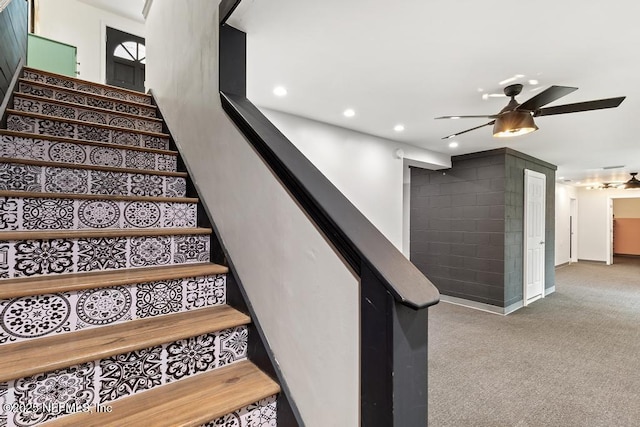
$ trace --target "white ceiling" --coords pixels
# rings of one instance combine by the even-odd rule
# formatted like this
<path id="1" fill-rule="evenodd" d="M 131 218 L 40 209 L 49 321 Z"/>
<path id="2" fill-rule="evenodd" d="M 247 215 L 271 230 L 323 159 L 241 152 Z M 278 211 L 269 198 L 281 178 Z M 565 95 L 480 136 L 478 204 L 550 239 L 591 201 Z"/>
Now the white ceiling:
<path id="1" fill-rule="evenodd" d="M 140 22 L 144 22 L 142 11 L 146 0 L 78 0 L 84 3 L 103 10 Z"/>
<path id="2" fill-rule="evenodd" d="M 640 3 L 636 0 L 594 1 L 576 0 L 540 0 L 533 2 L 498 0 L 409 0 L 395 1 L 369 0 L 274 0 L 266 1 L 244 0 L 230 23 L 248 33 L 248 96 L 258 105 L 455 155 L 507 146 L 557 165 L 558 175 L 582 183 L 628 180 L 628 172 L 640 171 L 640 118 Z M 492 138 L 490 126 L 455 138 L 460 147 L 451 150 L 443 136 L 485 123 L 487 119 L 433 120 L 439 115 L 495 114 L 507 104 L 508 98 L 482 99 L 482 93 L 501 93 L 504 85 L 499 82 L 517 75 L 526 88 L 517 100 L 522 102 L 550 85 L 576 86 L 580 89 L 548 106 L 626 95 L 627 99 L 616 109 L 535 118 L 540 130 L 531 134 L 504 140 Z M 284 85 L 288 91 L 287 97 L 278 98 L 271 92 L 276 85 Z M 355 117 L 348 119 L 341 114 L 348 106 L 356 111 Z M 400 134 L 392 130 L 396 123 L 403 123 L 407 129 Z M 623 169 L 607 171 L 602 167 L 625 164 Z M 539 86 L 528 85 L 528 80 L 539 80 Z"/>

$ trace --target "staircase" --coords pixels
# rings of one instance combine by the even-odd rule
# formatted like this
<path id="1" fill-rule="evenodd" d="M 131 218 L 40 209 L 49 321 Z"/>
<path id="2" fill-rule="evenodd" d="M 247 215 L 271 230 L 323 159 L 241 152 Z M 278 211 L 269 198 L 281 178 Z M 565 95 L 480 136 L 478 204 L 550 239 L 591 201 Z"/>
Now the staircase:
<path id="1" fill-rule="evenodd" d="M 211 229 L 198 227 L 198 198 L 186 197 L 188 173 L 177 171 L 178 152 L 169 150 L 170 139 L 148 95 L 25 68 L 6 116 L 6 128 L 0 131 L 0 426 L 214 426 L 263 427 L 276 425 L 276 398 L 281 388 L 247 358 L 249 316 L 226 305 L 226 267 L 209 262 Z"/>

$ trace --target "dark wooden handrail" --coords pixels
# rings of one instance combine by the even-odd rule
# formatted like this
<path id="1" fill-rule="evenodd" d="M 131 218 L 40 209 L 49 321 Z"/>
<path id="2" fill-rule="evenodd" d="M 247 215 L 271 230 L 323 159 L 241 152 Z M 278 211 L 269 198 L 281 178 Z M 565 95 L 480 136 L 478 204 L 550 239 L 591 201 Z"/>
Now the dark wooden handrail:
<path id="1" fill-rule="evenodd" d="M 439 294 L 436 288 L 331 182 L 245 97 L 221 92 L 222 105 L 227 113 L 278 176 L 300 204 L 322 230 L 355 271 L 360 275 L 361 263 L 366 264 L 382 282 L 389 292 L 402 304 L 416 309 L 423 308 L 436 304 L 439 300 Z"/>

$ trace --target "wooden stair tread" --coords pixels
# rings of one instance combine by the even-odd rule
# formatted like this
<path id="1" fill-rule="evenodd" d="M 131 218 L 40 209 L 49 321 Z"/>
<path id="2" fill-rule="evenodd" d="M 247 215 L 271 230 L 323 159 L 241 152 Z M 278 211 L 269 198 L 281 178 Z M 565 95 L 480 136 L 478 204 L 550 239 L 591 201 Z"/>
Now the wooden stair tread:
<path id="1" fill-rule="evenodd" d="M 125 132 L 141 134 L 163 138 L 169 138 L 168 134 L 135 129 L 109 125 L 98 123 L 88 122 L 80 120 L 66 118 L 54 116 L 45 115 L 37 113 L 18 111 L 20 110 L 6 109 L 6 115 L 17 115 L 36 118 L 43 120 L 51 120 L 84 126 L 95 127 L 121 132 Z M 124 144 L 123 147 L 127 147 Z"/>
<path id="2" fill-rule="evenodd" d="M 86 238 L 96 237 L 99 238 L 107 237 L 150 236 L 181 235 L 197 235 L 212 234 L 212 228 L 197 228 L 173 228 L 123 229 L 93 229 L 71 230 L 47 230 L 25 231 L 0 231 L 0 241 L 15 240 L 38 240 L 61 239 Z"/>
<path id="3" fill-rule="evenodd" d="M 155 122 L 162 123 L 162 119 L 155 117 L 149 117 L 143 116 L 122 112 L 120 112 L 108 109 L 81 104 L 44 97 L 39 96 L 26 93 L 16 92 L 13 98 L 17 97 L 36 101 L 49 103 L 88 110 L 119 116 Z"/>
<path id="4" fill-rule="evenodd" d="M 165 176 L 184 177 L 188 176 L 187 172 L 163 171 L 152 169 L 120 168 L 122 167 L 103 166 L 86 164 L 72 163 L 56 162 L 39 160 L 3 157 L 5 158 L 0 158 L 0 163 L 22 164 L 49 167 L 73 169 L 80 169 L 102 171 L 133 174 L 154 175 Z"/>
<path id="5" fill-rule="evenodd" d="M 119 270 L 66 274 L 54 276 L 44 276 L 9 279 L 0 281 L 0 300 L 53 293 L 78 291 L 82 290 L 168 280 L 223 274 L 228 274 L 228 267 L 212 263 L 197 263 L 155 267 L 138 268 Z"/>
<path id="6" fill-rule="evenodd" d="M 0 197 L 29 198 L 49 198 L 82 199 L 101 200 L 124 201 L 142 201 L 157 202 L 180 203 L 197 203 L 199 198 L 181 197 L 145 196 L 106 195 L 79 193 L 61 193 L 39 192 L 24 191 L 4 190 L 0 190 Z"/>
<path id="7" fill-rule="evenodd" d="M 151 109 L 157 109 L 156 105 L 141 103 L 129 100 L 124 100 L 102 95 L 66 87 L 58 86 L 43 82 L 40 82 L 24 78 L 20 78 L 18 81 L 22 83 L 43 87 L 54 90 L 71 93 L 76 95 L 85 96 L 102 99 L 108 101 L 124 104 L 128 104 L 141 107 L 145 107 Z M 23 94 L 25 93 L 17 91 L 14 93 Z"/>
<path id="8" fill-rule="evenodd" d="M 24 69 L 34 73 L 43 75 L 47 75 L 58 78 L 64 80 L 69 80 L 77 82 L 85 85 L 106 88 L 110 90 L 122 92 L 144 97 L 151 98 L 151 95 L 145 93 L 114 86 L 97 83 L 64 75 L 48 71 L 41 70 L 26 66 L 25 65 Z"/>
<path id="9" fill-rule="evenodd" d="M 149 426 L 161 427 L 166 426 L 195 427 L 230 413 L 250 404 L 280 392 L 279 385 L 249 361 L 241 361 L 226 367 L 188 378 L 129 397 L 108 403 L 113 411 L 109 413 L 77 413 L 42 424 L 49 427 L 77 426 L 92 427 Z"/>
<path id="10" fill-rule="evenodd" d="M 139 319 L 102 327 L 98 331 L 94 328 L 13 343 L 0 346 L 0 382 L 16 379 L 71 366 L 141 349 L 243 325 L 250 323 L 250 316 L 225 305 L 160 316 Z"/>
<path id="11" fill-rule="evenodd" d="M 160 154 L 177 156 L 178 154 L 176 151 L 166 150 L 136 146 L 130 146 L 126 145 L 102 142 L 55 136 L 25 132 L 16 131 L 5 129 L 0 129 L 0 135 L 4 135 L 16 137 L 35 139 L 41 139 L 60 142 L 65 142 L 74 144 L 91 145 L 110 148 L 131 150 L 148 152 Z"/>

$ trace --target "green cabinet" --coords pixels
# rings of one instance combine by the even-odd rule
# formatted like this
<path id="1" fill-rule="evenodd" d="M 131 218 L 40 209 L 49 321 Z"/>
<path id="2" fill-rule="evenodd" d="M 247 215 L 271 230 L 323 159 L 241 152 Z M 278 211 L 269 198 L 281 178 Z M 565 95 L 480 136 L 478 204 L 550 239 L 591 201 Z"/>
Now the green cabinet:
<path id="1" fill-rule="evenodd" d="M 77 47 L 32 34 L 28 34 L 27 66 L 42 70 L 65 75 L 72 77 L 76 77 L 77 65 Z"/>

